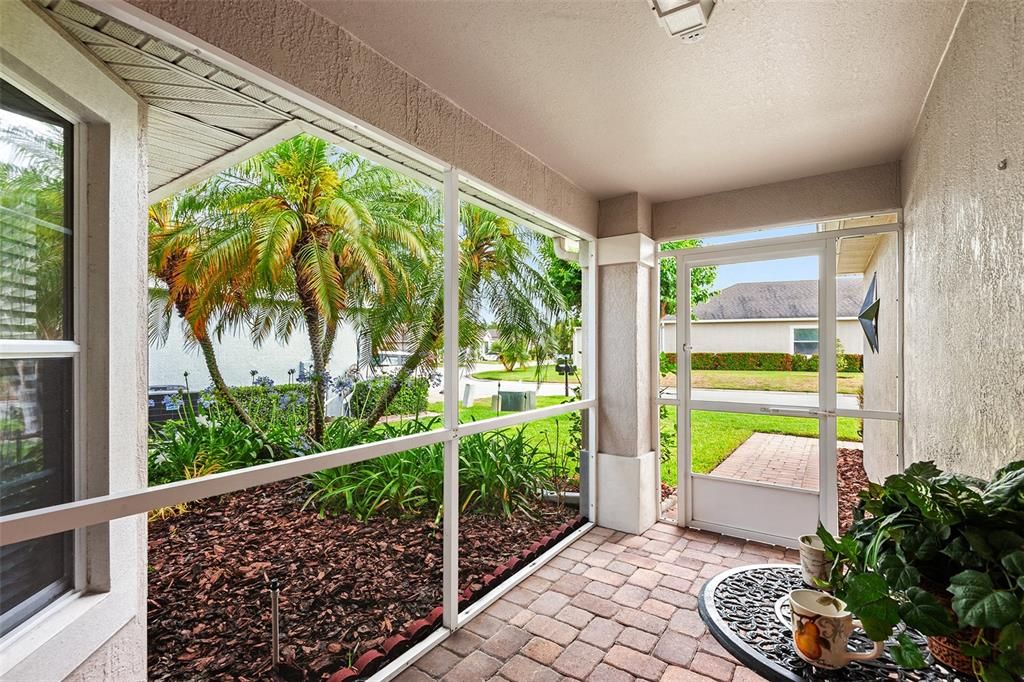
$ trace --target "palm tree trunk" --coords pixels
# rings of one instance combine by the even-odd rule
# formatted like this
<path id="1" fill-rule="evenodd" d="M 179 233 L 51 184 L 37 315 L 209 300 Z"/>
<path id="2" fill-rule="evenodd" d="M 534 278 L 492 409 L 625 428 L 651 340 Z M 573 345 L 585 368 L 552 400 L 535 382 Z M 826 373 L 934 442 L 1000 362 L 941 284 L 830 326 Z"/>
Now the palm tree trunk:
<path id="1" fill-rule="evenodd" d="M 227 385 L 220 371 L 216 357 L 214 345 L 204 329 L 202 335 L 196 335 L 205 362 L 213 383 L 218 393 L 241 421 L 259 435 L 264 436 L 263 431 L 250 417 Z"/>
<path id="2" fill-rule="evenodd" d="M 364 432 L 373 428 L 386 413 L 391 404 L 410 377 L 436 347 L 443 333 L 444 309 L 444 298 L 442 294 L 436 301 L 431 317 L 431 323 L 426 334 L 420 341 L 416 349 L 407 359 L 402 368 L 398 371 L 370 414 L 365 417 L 361 428 Z M 456 399 L 452 396 L 446 396 L 446 399 Z"/>
<path id="3" fill-rule="evenodd" d="M 303 310 L 313 363 L 313 374 L 310 381 L 310 400 L 307 433 L 314 442 L 321 443 L 323 439 L 325 420 L 325 408 L 324 404 L 325 382 L 324 337 L 323 320 L 307 281 L 297 264 L 295 264 L 297 293 Z"/>

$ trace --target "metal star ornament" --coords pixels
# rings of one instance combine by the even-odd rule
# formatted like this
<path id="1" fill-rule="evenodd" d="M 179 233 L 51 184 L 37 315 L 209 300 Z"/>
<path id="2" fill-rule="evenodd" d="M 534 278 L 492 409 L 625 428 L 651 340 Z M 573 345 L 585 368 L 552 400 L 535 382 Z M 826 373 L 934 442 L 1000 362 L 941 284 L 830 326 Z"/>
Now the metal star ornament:
<path id="1" fill-rule="evenodd" d="M 866 338 L 869 346 L 874 353 L 878 353 L 878 316 L 880 305 L 880 301 L 877 295 L 877 273 L 872 275 L 872 280 L 865 297 L 858 318 Z"/>

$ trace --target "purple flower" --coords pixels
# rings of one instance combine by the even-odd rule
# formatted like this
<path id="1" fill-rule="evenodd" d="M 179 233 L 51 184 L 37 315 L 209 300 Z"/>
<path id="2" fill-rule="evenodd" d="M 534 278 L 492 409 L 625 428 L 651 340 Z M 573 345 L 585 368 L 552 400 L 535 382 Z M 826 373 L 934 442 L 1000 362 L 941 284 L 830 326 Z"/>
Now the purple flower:
<path id="1" fill-rule="evenodd" d="M 273 380 L 269 377 L 264 375 L 259 377 L 254 380 L 254 385 L 261 386 L 267 388 L 274 386 Z"/>
<path id="2" fill-rule="evenodd" d="M 169 395 L 165 395 L 162 401 L 163 406 L 166 410 L 171 411 L 175 411 L 181 408 L 182 402 L 179 397 Z"/>

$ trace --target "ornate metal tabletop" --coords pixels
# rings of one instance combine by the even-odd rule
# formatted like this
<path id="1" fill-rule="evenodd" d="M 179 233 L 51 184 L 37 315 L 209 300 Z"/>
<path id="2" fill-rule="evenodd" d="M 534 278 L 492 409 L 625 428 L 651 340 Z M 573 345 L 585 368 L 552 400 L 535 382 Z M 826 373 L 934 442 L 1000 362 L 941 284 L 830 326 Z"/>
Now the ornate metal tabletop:
<path id="1" fill-rule="evenodd" d="M 699 596 L 700 615 L 717 641 L 731 654 L 742 663 L 769 680 L 798 682 L 806 680 L 871 681 L 886 679 L 914 682 L 948 681 L 971 682 L 970 678 L 934 660 L 927 651 L 924 638 L 914 631 L 906 631 L 920 646 L 930 667 L 919 670 L 908 670 L 898 667 L 887 654 L 876 660 L 851 663 L 843 669 L 832 671 L 814 668 L 798 657 L 795 650 L 789 623 L 788 595 L 791 590 L 804 588 L 798 566 L 773 564 L 738 567 L 719 574 L 706 583 Z M 871 651 L 872 644 L 865 635 L 856 633 L 850 639 L 851 648 L 860 651 Z"/>

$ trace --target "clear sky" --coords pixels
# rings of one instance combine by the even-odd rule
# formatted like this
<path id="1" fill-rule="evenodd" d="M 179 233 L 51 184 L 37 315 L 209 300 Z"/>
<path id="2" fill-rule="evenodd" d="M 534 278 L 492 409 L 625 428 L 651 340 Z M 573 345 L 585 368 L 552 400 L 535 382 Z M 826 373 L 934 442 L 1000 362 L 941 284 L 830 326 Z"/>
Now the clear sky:
<path id="1" fill-rule="evenodd" d="M 785 259 L 752 262 L 718 266 L 714 288 L 720 291 L 736 283 L 749 282 L 809 280 L 818 278 L 818 260 L 814 257 L 798 257 Z M 716 245 L 810 233 L 816 230 L 814 223 L 787 227 L 703 239 L 703 245 Z"/>

